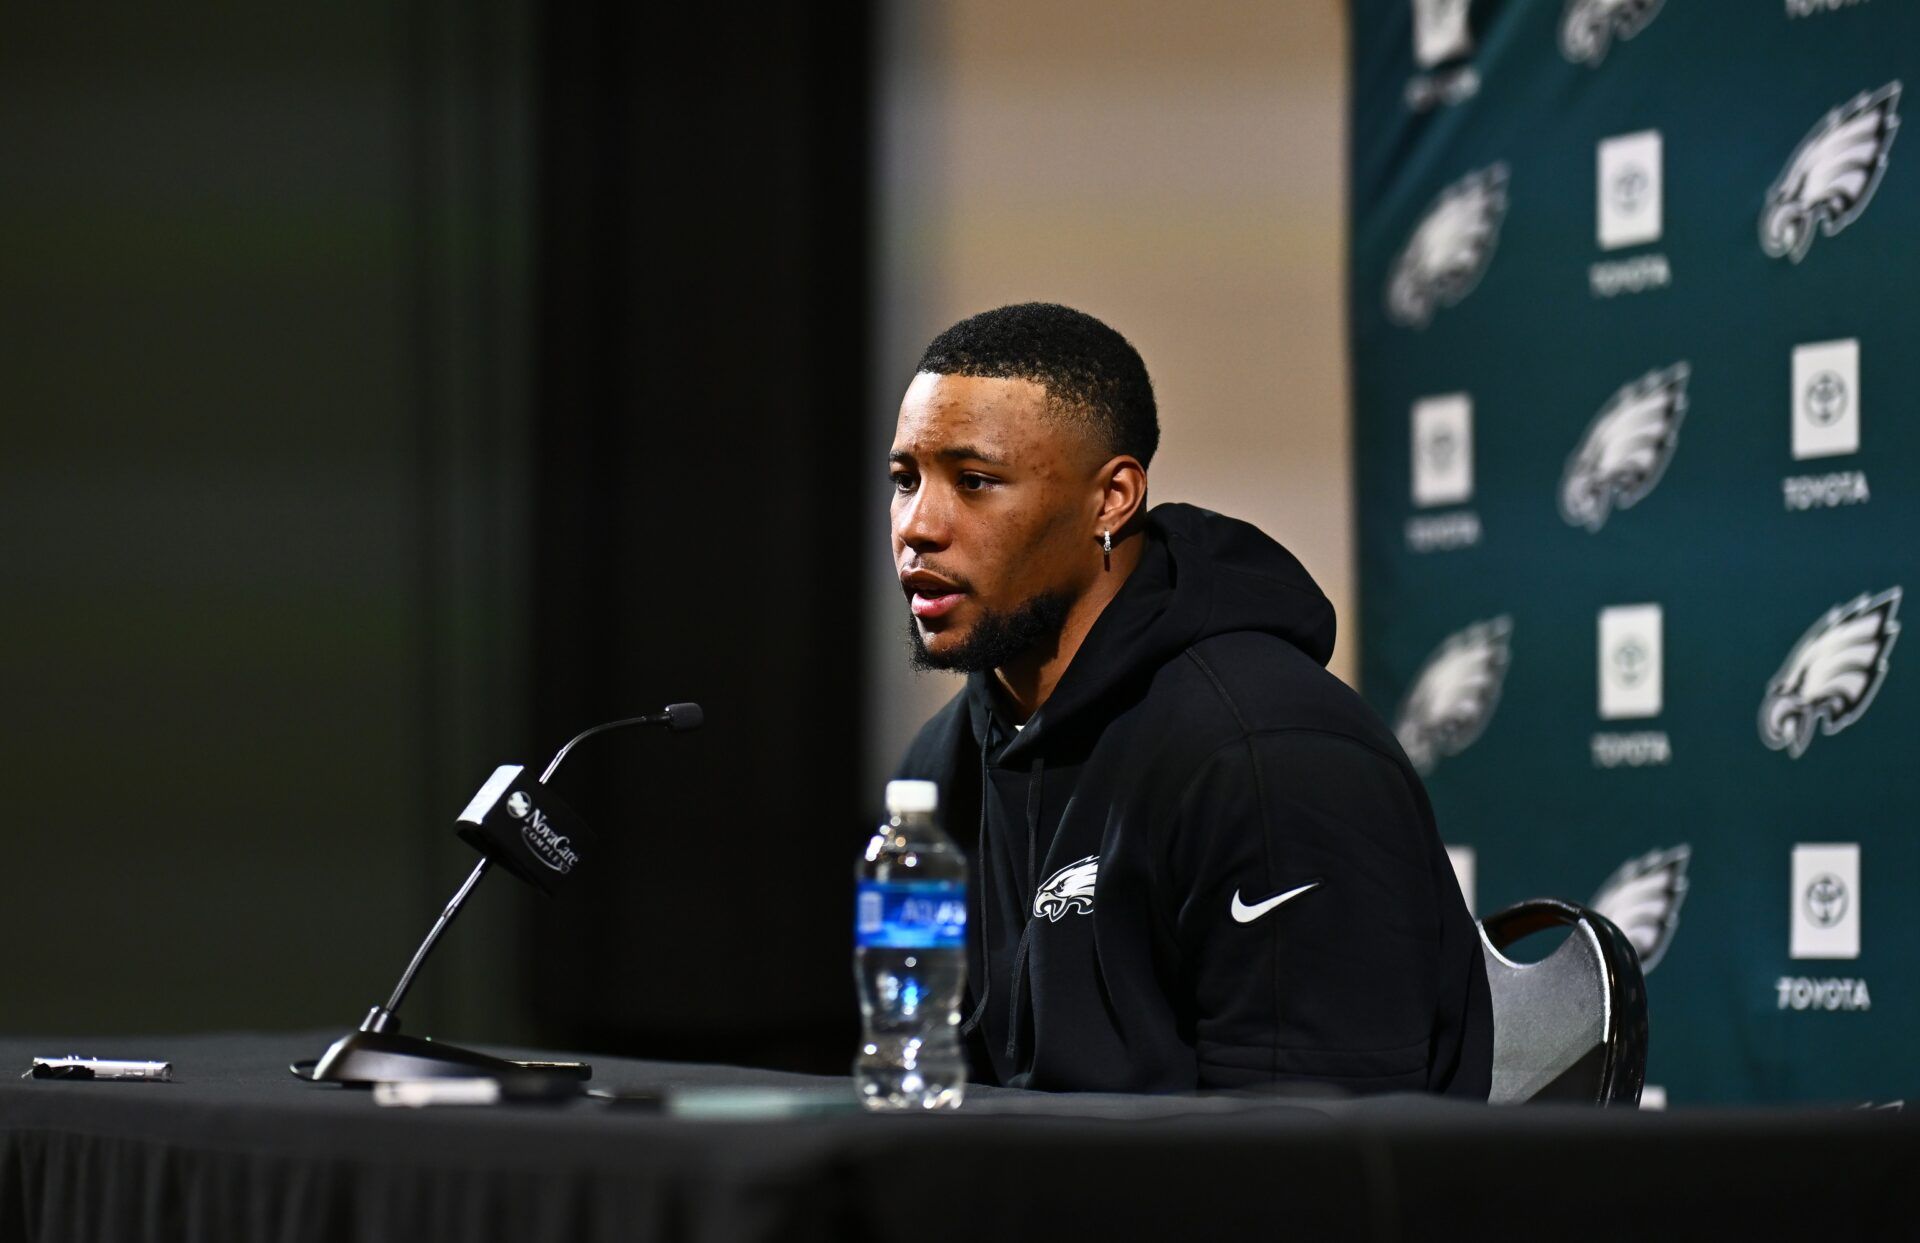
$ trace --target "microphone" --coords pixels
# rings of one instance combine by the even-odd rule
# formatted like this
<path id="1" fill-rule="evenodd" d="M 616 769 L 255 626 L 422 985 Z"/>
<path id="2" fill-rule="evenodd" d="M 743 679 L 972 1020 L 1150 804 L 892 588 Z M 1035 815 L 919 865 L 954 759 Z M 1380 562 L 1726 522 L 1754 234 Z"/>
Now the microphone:
<path id="1" fill-rule="evenodd" d="M 667 718 L 666 724 L 677 733 L 699 728 L 704 722 L 704 712 L 698 704 L 688 703 L 669 704 L 661 715 Z"/>
<path id="2" fill-rule="evenodd" d="M 625 727 L 652 726 L 682 733 L 702 726 L 705 714 L 697 703 L 674 703 L 659 712 L 607 722 L 584 730 L 563 744 L 536 780 L 527 780 L 525 765 L 502 765 L 493 772 L 457 818 L 458 834 L 482 855 L 419 946 L 385 1005 L 373 1007 L 359 1028 L 336 1041 L 316 1063 L 296 1063 L 291 1069 L 298 1078 L 349 1083 L 498 1074 L 510 1071 L 541 1071 L 584 1080 L 592 1071 L 582 1063 L 527 1063 L 495 1058 L 439 1042 L 401 1035 L 396 1014 L 422 964 L 494 862 L 548 894 L 575 870 L 595 840 L 583 821 L 545 785 L 575 745 L 594 735 Z"/>

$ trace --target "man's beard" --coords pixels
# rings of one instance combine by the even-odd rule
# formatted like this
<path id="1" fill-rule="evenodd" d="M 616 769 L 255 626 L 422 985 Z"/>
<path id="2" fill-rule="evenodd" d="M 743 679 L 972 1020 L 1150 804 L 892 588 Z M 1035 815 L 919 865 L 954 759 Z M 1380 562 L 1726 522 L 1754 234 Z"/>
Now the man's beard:
<path id="1" fill-rule="evenodd" d="M 914 618 L 908 617 L 908 635 L 914 669 L 973 673 L 999 668 L 1039 647 L 1057 642 L 1072 604 L 1071 594 L 1057 591 L 1039 594 L 1009 612 L 984 611 L 965 640 L 955 647 L 937 654 L 929 650 Z"/>

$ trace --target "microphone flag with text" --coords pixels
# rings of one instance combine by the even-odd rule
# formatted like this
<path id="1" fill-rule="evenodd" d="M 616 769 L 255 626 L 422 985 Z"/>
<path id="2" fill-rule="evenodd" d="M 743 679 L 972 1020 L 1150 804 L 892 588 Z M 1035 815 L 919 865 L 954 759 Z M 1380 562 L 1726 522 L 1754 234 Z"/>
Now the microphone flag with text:
<path id="1" fill-rule="evenodd" d="M 498 767 L 458 817 L 458 835 L 489 860 L 549 895 L 570 876 L 591 852 L 595 838 L 584 822 L 554 793 L 533 779 L 523 765 L 505 765 Z"/>

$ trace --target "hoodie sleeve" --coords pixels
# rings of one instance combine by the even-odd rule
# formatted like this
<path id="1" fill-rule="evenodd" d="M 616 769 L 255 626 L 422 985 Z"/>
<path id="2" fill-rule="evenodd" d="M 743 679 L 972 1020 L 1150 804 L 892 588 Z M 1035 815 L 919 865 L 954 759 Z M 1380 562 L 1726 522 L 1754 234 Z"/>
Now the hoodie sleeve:
<path id="1" fill-rule="evenodd" d="M 1249 734 L 1217 750 L 1186 787 L 1169 844 L 1168 869 L 1174 928 L 1192 1015 L 1201 1088 L 1236 1088 L 1283 1081 L 1314 1082 L 1352 1091 L 1446 1090 L 1461 1058 L 1461 1029 L 1487 1008 L 1484 966 L 1464 907 L 1421 792 L 1399 763 L 1355 739 L 1308 729 Z"/>

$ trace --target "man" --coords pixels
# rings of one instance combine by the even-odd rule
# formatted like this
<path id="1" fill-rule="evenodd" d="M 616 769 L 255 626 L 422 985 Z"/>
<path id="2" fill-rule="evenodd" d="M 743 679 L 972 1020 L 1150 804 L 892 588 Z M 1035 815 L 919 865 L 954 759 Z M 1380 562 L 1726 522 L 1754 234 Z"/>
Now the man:
<path id="1" fill-rule="evenodd" d="M 1485 1099 L 1490 1082 L 1491 1016 L 1482 955 L 1419 782 L 1388 728 L 1324 667 L 1335 637 L 1332 608 L 1297 560 L 1251 525 L 1183 504 L 1147 509 L 1147 469 L 1159 437 L 1153 393 L 1142 359 L 1115 330 L 1056 304 L 1023 304 L 974 315 L 929 345 L 901 406 L 891 453 L 893 549 L 918 666 L 968 672 L 968 685 L 919 732 L 899 773 L 939 782 L 948 826 L 970 848 L 968 1041 L 977 1076 L 1033 1088 L 1159 1092 L 1303 1082 L 1353 1092 L 1424 1090 Z"/>

